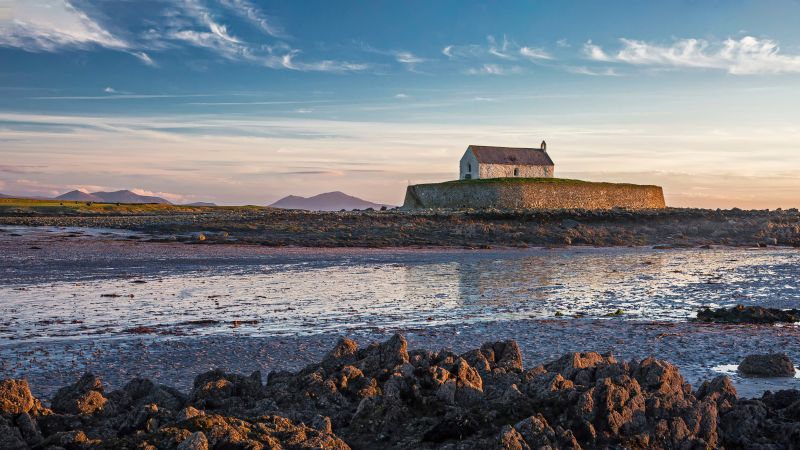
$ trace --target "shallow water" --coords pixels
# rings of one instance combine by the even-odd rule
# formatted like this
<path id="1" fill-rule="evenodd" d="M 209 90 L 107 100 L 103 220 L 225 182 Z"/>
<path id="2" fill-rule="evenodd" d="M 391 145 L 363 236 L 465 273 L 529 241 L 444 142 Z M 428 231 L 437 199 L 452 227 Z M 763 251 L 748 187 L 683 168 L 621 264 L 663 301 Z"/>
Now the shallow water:
<path id="1" fill-rule="evenodd" d="M 154 258 L 134 262 L 112 259 L 76 270 L 76 261 L 50 261 L 46 277 L 37 278 L 28 259 L 9 257 L 0 259 L 5 277 L 0 283 L 0 343 L 46 341 L 56 339 L 107 339 L 142 334 L 157 336 L 230 334 L 260 336 L 294 335 L 369 329 L 408 328 L 530 318 L 586 317 L 630 321 L 685 321 L 693 317 L 698 307 L 742 304 L 789 308 L 800 308 L 800 251 L 789 249 L 692 249 L 678 250 L 576 248 L 557 250 L 538 249 L 499 251 L 352 252 L 332 257 L 306 253 L 287 258 L 261 257 L 209 259 L 178 266 Z"/>

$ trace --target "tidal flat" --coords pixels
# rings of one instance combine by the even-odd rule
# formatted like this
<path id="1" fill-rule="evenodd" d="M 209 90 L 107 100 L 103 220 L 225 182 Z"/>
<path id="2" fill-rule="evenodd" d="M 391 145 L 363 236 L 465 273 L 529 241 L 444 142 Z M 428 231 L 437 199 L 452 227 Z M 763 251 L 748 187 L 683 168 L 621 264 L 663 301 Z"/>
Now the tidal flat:
<path id="1" fill-rule="evenodd" d="M 789 309 L 800 307 L 800 252 L 792 248 L 597 248 L 587 247 L 478 250 L 448 249 L 351 249 L 277 248 L 240 244 L 200 245 L 172 242 L 149 242 L 145 233 L 114 229 L 3 226 L 0 235 L 0 318 L 0 351 L 3 377 L 28 377 L 33 393 L 45 399 L 89 370 L 111 386 L 118 386 L 135 376 L 184 389 L 195 374 L 219 366 L 233 372 L 296 370 L 322 357 L 336 339 L 346 335 L 362 342 L 381 341 L 400 331 L 412 346 L 463 351 L 490 341 L 513 339 L 520 343 L 525 364 L 532 366 L 574 351 L 610 352 L 623 360 L 653 356 L 675 363 L 690 382 L 697 383 L 723 373 L 730 374 L 741 396 L 756 396 L 768 389 L 799 388 L 798 379 L 744 379 L 729 369 L 748 354 L 780 352 L 800 361 L 800 331 L 796 325 L 725 325 L 693 322 L 697 309 L 745 304 Z"/>

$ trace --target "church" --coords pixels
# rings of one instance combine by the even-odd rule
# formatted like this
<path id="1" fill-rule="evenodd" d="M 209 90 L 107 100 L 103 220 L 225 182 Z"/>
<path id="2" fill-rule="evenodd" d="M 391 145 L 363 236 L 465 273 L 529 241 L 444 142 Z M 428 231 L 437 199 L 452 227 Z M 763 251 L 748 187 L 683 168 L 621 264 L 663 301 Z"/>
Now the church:
<path id="1" fill-rule="evenodd" d="M 547 152 L 546 144 L 543 140 L 539 148 L 525 148 L 470 145 L 465 152 L 460 161 L 460 180 L 519 177 L 524 178 L 552 178 L 554 174 L 554 164 Z"/>

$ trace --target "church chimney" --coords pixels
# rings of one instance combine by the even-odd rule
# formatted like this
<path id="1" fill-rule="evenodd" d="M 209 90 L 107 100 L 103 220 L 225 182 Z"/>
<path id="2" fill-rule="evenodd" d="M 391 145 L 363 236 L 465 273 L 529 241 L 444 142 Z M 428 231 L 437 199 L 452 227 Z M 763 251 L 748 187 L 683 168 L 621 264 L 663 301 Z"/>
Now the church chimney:
<path id="1" fill-rule="evenodd" d="M 547 145 L 545 141 L 543 140 L 540 145 L 540 149 L 544 151 L 547 151 Z"/>

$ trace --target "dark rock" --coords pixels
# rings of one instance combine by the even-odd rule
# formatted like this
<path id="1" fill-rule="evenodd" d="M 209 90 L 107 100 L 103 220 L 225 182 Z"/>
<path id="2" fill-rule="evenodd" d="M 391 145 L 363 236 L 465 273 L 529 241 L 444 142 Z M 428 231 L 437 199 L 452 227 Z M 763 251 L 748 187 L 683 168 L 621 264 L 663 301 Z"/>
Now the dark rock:
<path id="1" fill-rule="evenodd" d="M 203 432 L 199 431 L 193 433 L 186 439 L 178 445 L 177 450 L 209 450 L 209 445 L 208 440 Z"/>
<path id="2" fill-rule="evenodd" d="M 738 305 L 731 308 L 723 308 L 712 310 L 708 308 L 698 311 L 697 316 L 697 320 L 704 322 L 727 323 L 735 323 L 739 324 L 744 323 L 764 324 L 783 323 L 792 323 L 800 321 L 800 310 L 795 309 L 791 310 L 784 310 L 772 308 L 766 308 L 758 306 L 748 306 Z"/>
<path id="3" fill-rule="evenodd" d="M 190 401 L 193 405 L 211 409 L 233 406 L 235 404 L 251 402 L 263 398 L 263 389 L 260 372 L 256 371 L 248 377 L 234 374 L 228 374 L 218 369 L 207 372 L 196 377 L 194 381 Z"/>
<path id="4" fill-rule="evenodd" d="M 0 448 L 12 450 L 29 448 L 28 447 L 19 430 L 7 417 L 0 416 Z"/>
<path id="5" fill-rule="evenodd" d="M 786 354 L 759 354 L 757 355 L 747 355 L 738 367 L 738 371 L 744 376 L 751 377 L 795 377 L 795 369 L 793 364 Z"/>
<path id="6" fill-rule="evenodd" d="M 55 412 L 66 414 L 73 414 L 90 415 L 102 409 L 106 404 L 107 400 L 103 395 L 104 388 L 100 379 L 92 374 L 88 373 L 80 378 L 75 384 L 59 389 L 54 396 L 52 402 L 52 407 Z"/>
<path id="7" fill-rule="evenodd" d="M 298 372 L 272 372 L 263 386 L 259 372 L 246 376 L 215 370 L 197 376 L 190 396 L 144 379 L 136 379 L 105 397 L 98 378 L 86 374 L 78 383 L 60 389 L 53 402 L 56 413 L 41 408 L 23 384 L 6 383 L 1 397 L 7 405 L 0 415 L 0 448 L 47 448 L 80 449 L 101 448 L 202 450 L 207 449 L 326 449 L 371 448 L 394 449 L 578 449 L 582 448 L 671 449 L 749 448 L 774 449 L 796 448 L 800 438 L 800 390 L 767 393 L 760 399 L 740 400 L 729 378 L 721 376 L 701 384 L 694 392 L 674 365 L 654 358 L 626 362 L 593 352 L 566 354 L 557 360 L 525 370 L 518 345 L 513 341 L 489 343 L 460 355 L 448 351 L 408 350 L 405 338 L 397 335 L 388 340 L 359 349 L 355 342 L 343 338 L 319 364 L 312 364 Z"/>

